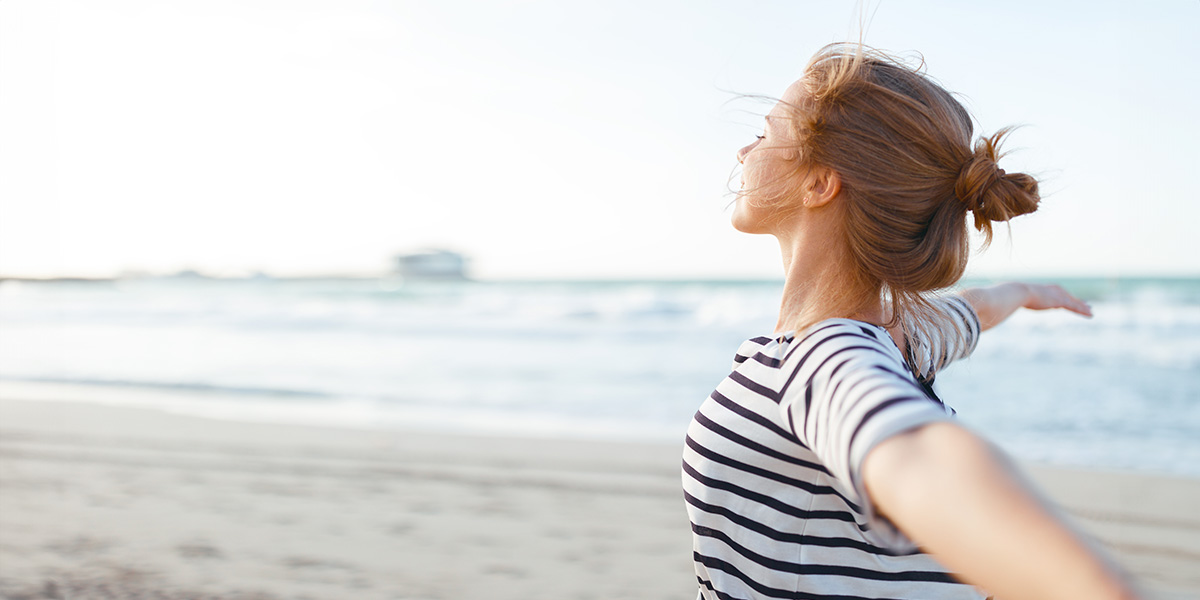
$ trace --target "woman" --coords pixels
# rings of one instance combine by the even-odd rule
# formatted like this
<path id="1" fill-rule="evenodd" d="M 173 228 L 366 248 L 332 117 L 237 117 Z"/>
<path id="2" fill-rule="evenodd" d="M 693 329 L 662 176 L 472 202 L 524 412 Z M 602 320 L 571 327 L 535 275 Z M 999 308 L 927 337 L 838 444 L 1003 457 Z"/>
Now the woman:
<path id="1" fill-rule="evenodd" d="M 972 145 L 973 129 L 966 109 L 922 73 L 880 53 L 836 44 L 820 51 L 767 117 L 763 135 L 738 153 L 744 177 L 731 221 L 739 231 L 775 235 L 781 246 L 786 282 L 776 333 L 744 342 L 735 359 L 733 371 L 701 407 L 689 429 L 683 467 L 700 594 L 703 598 L 915 598 L 1128 598 L 1136 597 L 1119 573 L 1048 510 L 993 447 L 955 423 L 930 386 L 939 369 L 971 352 L 981 331 L 999 323 L 1018 308 L 1065 308 L 1090 316 L 1088 306 L 1057 287 L 1010 284 L 938 298 L 927 293 L 953 285 L 964 271 L 969 249 L 966 214 L 990 240 L 991 224 L 1037 209 L 1037 182 L 1029 175 L 1003 172 L 996 163 L 1002 132 Z"/>

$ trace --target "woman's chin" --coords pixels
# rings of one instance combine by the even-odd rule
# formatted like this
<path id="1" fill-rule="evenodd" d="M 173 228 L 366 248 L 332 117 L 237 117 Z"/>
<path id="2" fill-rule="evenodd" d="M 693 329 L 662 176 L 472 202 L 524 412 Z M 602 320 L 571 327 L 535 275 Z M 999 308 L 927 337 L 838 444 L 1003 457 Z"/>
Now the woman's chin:
<path id="1" fill-rule="evenodd" d="M 754 214 L 754 210 L 746 205 L 744 199 L 739 197 L 731 216 L 731 224 L 735 230 L 743 233 L 752 234 L 762 234 L 769 233 L 765 227 L 764 220 L 759 216 Z"/>

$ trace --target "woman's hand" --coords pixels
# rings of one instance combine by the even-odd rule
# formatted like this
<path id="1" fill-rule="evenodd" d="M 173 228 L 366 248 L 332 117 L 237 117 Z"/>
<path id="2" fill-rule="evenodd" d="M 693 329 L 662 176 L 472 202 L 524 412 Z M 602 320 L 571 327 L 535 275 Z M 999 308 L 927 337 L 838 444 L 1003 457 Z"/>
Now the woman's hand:
<path id="1" fill-rule="evenodd" d="M 1091 307 L 1085 302 L 1074 296 L 1057 284 L 1042 284 L 1010 282 L 983 288 L 973 288 L 965 290 L 960 294 L 975 310 L 980 319 L 982 330 L 987 330 L 1001 323 L 1019 308 L 1042 310 L 1062 308 L 1090 318 L 1092 314 Z"/>
<path id="2" fill-rule="evenodd" d="M 1028 289 L 1026 302 L 1022 304 L 1023 308 L 1039 310 L 1063 308 L 1079 314 L 1089 318 L 1093 316 L 1090 305 L 1071 294 L 1057 284 L 1032 284 L 1026 283 L 1019 285 L 1023 285 Z"/>

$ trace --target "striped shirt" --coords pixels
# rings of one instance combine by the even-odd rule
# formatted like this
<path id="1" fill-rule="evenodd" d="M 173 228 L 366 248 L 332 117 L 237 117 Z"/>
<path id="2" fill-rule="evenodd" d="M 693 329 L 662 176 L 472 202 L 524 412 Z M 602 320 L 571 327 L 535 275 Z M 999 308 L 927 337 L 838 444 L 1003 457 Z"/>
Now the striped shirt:
<path id="1" fill-rule="evenodd" d="M 950 419 L 953 413 L 932 393 L 931 382 L 937 370 L 973 351 L 981 330 L 976 314 L 962 298 L 948 297 L 933 301 L 940 318 L 909 340 L 907 360 L 883 327 L 847 319 L 828 319 L 808 329 L 803 336 L 758 337 L 741 344 L 732 371 L 702 405 L 689 426 L 683 461 L 683 488 L 693 532 L 695 566 L 702 599 L 796 598 L 826 600 L 891 599 L 983 599 L 979 590 L 961 583 L 875 511 L 863 487 L 859 468 L 868 451 L 888 437 L 923 424 Z"/>

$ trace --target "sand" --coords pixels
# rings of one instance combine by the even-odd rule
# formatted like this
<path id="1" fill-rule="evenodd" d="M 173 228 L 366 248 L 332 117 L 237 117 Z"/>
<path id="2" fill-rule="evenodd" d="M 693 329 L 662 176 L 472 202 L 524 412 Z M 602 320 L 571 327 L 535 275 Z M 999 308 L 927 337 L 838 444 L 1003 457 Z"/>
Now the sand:
<path id="1" fill-rule="evenodd" d="M 524 439 L 235 423 L 107 405 L 0 399 L 0 598 L 235 598 L 476 599 L 695 598 L 689 530 L 679 488 L 679 446 Z M 1029 467 L 1030 473 L 1083 529 L 1096 536 L 1158 599 L 1200 598 L 1200 480 Z"/>

